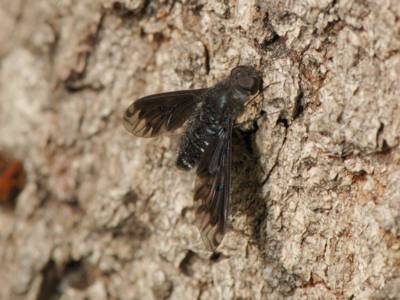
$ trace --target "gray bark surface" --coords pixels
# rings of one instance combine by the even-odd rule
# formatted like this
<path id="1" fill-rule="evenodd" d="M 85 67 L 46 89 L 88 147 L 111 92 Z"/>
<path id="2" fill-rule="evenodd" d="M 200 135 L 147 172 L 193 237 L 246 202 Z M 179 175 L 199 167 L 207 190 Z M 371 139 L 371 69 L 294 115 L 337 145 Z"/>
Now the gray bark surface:
<path id="1" fill-rule="evenodd" d="M 93 0 L 0 0 L 0 147 L 9 151 L 24 162 L 28 176 L 28 182 L 12 212 L 0 209 L 0 299 L 386 299 L 400 299 L 400 2 L 396 0 L 259 1 L 255 0 L 169 1 Z M 265 85 L 272 84 L 249 107 L 240 119 L 239 134 L 234 141 L 231 223 L 233 230 L 226 235 L 217 256 L 206 252 L 195 227 L 192 197 L 195 174 L 176 170 L 175 165 L 179 136 L 169 135 L 154 139 L 133 138 L 124 129 L 121 122 L 122 112 L 137 98 L 157 92 L 210 86 L 222 79 L 238 64 L 252 64 L 262 73 Z M 242 141 L 252 145 L 253 152 L 247 150 Z"/>

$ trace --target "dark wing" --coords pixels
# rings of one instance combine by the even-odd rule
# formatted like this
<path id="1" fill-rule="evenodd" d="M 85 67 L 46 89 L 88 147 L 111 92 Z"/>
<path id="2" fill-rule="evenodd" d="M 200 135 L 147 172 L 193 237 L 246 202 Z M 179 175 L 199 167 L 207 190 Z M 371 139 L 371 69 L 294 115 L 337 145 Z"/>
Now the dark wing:
<path id="1" fill-rule="evenodd" d="M 209 250 L 214 251 L 221 242 L 226 230 L 230 199 L 231 173 L 231 164 L 232 156 L 231 141 L 233 121 L 229 120 L 225 127 L 209 146 L 204 153 L 197 170 L 197 175 L 194 198 L 196 205 L 196 224 L 200 231 L 203 240 L 206 246 Z"/>
<path id="2" fill-rule="evenodd" d="M 208 89 L 199 89 L 193 90 L 171 92 L 152 95 L 141 98 L 130 105 L 123 115 L 123 123 L 126 129 L 135 136 L 144 137 L 153 137 L 168 131 L 173 131 L 182 126 L 196 108 L 196 104 L 201 100 L 201 96 Z"/>

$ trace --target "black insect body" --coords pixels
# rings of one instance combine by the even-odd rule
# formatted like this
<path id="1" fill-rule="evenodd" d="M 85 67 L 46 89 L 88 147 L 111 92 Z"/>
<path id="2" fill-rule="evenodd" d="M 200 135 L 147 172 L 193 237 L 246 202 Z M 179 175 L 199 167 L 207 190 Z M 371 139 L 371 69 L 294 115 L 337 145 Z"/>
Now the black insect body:
<path id="1" fill-rule="evenodd" d="M 230 194 L 232 152 L 231 146 L 232 130 L 236 118 L 243 112 L 245 103 L 250 96 L 261 90 L 262 78 L 252 66 L 238 66 L 232 70 L 230 76 L 225 80 L 210 88 L 204 89 L 181 91 L 157 94 L 141 98 L 129 106 L 124 115 L 124 126 L 128 131 L 136 136 L 145 137 L 152 137 L 175 130 L 187 123 L 187 127 L 181 139 L 179 152 L 176 165 L 183 170 L 189 170 L 197 167 L 197 175 L 194 198 L 196 206 L 196 222 L 204 242 L 208 249 L 214 250 L 221 242 L 227 227 L 227 219 L 229 208 Z"/>

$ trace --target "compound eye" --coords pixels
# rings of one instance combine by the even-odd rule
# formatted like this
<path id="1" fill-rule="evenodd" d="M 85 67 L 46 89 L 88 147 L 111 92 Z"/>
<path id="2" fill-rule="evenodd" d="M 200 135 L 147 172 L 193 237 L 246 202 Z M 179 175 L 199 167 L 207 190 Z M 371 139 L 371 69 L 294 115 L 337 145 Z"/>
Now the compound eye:
<path id="1" fill-rule="evenodd" d="M 255 79 L 249 76 L 243 76 L 245 77 L 240 77 L 238 80 L 238 84 L 244 89 L 249 90 L 253 90 L 256 83 L 255 84 Z"/>

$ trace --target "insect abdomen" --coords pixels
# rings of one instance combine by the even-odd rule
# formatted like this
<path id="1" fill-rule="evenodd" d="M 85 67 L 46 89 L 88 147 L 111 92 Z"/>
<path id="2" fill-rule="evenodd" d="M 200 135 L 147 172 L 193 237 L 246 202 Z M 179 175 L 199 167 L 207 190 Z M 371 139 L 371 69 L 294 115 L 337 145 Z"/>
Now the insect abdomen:
<path id="1" fill-rule="evenodd" d="M 180 169 L 189 170 L 198 164 L 207 147 L 215 136 L 219 131 L 221 127 L 218 121 L 217 114 L 211 110 L 205 108 L 189 125 L 185 135 L 181 138 L 180 148 L 176 164 Z"/>

